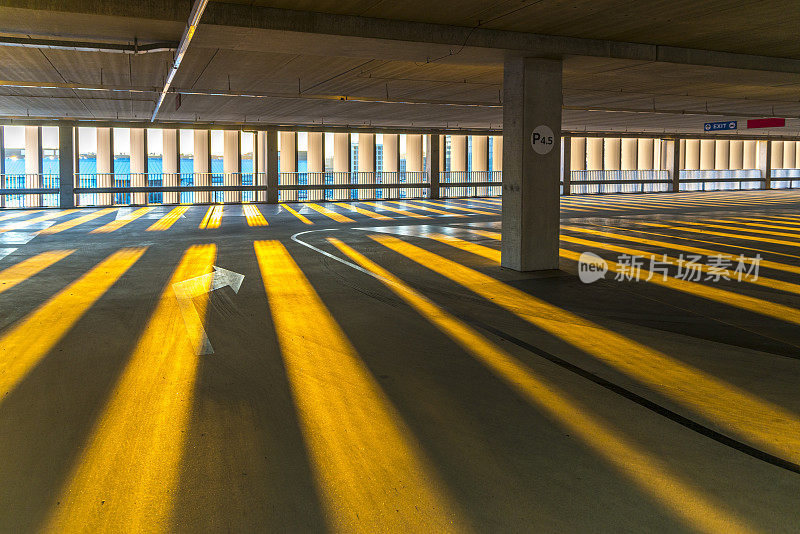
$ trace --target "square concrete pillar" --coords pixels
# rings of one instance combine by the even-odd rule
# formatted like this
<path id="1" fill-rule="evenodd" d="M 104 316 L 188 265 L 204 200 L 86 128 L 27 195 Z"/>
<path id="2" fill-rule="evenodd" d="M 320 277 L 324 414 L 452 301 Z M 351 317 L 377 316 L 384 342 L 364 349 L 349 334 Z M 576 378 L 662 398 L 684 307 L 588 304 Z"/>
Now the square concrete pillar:
<path id="1" fill-rule="evenodd" d="M 358 137 L 358 184 L 375 184 L 375 134 L 370 134 L 360 133 Z M 375 199 L 375 190 L 363 189 L 358 189 L 358 199 Z"/>
<path id="2" fill-rule="evenodd" d="M 194 153 L 193 157 L 194 173 L 194 185 L 199 186 L 211 186 L 211 138 L 209 130 L 194 130 Z M 209 203 L 212 197 L 211 192 L 207 191 L 198 191 L 193 194 L 194 203 Z"/>
<path id="3" fill-rule="evenodd" d="M 114 162 L 113 139 L 113 128 L 99 127 L 96 130 L 96 172 L 97 186 L 110 188 L 114 186 Z M 97 195 L 99 205 L 111 206 L 113 202 L 113 193 L 101 193 Z"/>
<path id="4" fill-rule="evenodd" d="M 307 158 L 308 180 L 308 185 L 320 185 L 324 183 L 325 157 L 325 141 L 323 132 L 310 132 L 307 134 L 308 142 Z M 319 190 L 309 190 L 307 198 L 312 201 L 324 200 L 324 190 Z"/>
<path id="5" fill-rule="evenodd" d="M 146 132 L 145 128 L 130 128 L 130 187 L 144 187 L 148 185 L 148 156 Z M 147 205 L 148 193 L 132 193 L 131 198 L 132 204 L 137 205 Z"/>
<path id="6" fill-rule="evenodd" d="M 740 140 L 731 140 L 729 147 L 729 159 L 728 168 L 734 170 L 740 170 L 744 168 L 744 141 Z"/>
<path id="7" fill-rule="evenodd" d="M 514 58 L 506 61 L 504 69 L 503 99 L 504 141 L 501 265 L 519 271 L 557 269 L 559 265 L 559 181 L 561 148 L 562 62 L 558 60 L 531 58 Z"/>
<path id="8" fill-rule="evenodd" d="M 162 156 L 162 184 L 166 187 L 175 187 L 180 185 L 179 172 L 180 174 L 180 156 L 178 147 L 179 132 L 175 129 L 162 129 L 162 136 L 163 149 Z M 164 204 L 177 204 L 180 200 L 180 192 L 166 192 L 162 195 Z"/>
<path id="9" fill-rule="evenodd" d="M 471 149 L 472 155 L 472 170 L 475 181 L 480 181 L 484 182 L 489 180 L 488 171 L 488 136 L 477 136 L 472 136 L 472 145 Z M 479 197 L 484 197 L 488 196 L 489 187 L 477 187 L 475 194 Z"/>
<path id="10" fill-rule="evenodd" d="M 399 135 L 395 134 L 383 134 L 383 158 L 382 183 L 387 184 L 395 184 L 399 182 L 399 156 L 400 152 L 399 145 Z M 395 198 L 399 196 L 398 190 L 394 189 L 382 189 L 383 198 Z"/>
<path id="11" fill-rule="evenodd" d="M 264 133 L 264 150 L 265 154 L 264 159 L 265 167 L 263 176 L 265 177 L 266 192 L 259 192 L 259 200 L 263 199 L 268 203 L 273 204 L 277 204 L 279 199 L 279 192 L 278 188 L 279 182 L 279 175 L 278 131 L 274 130 L 259 133 Z"/>
<path id="12" fill-rule="evenodd" d="M 621 141 L 621 161 L 620 166 L 621 170 L 637 170 L 638 146 L 638 140 L 635 138 L 623 138 Z"/>
<path id="13" fill-rule="evenodd" d="M 59 207 L 63 209 L 75 207 L 75 196 L 74 192 L 75 180 L 74 174 L 75 170 L 75 137 L 76 129 L 72 127 L 59 126 Z"/>
<path id="14" fill-rule="evenodd" d="M 42 150 L 41 127 L 35 126 L 25 126 L 25 188 L 40 188 L 42 183 L 41 179 L 42 167 Z M 42 195 L 25 195 L 25 207 L 40 207 Z"/>
<path id="15" fill-rule="evenodd" d="M 223 135 L 223 185 L 228 186 L 242 186 L 241 167 L 241 132 L 237 130 L 224 130 Z M 225 191 L 223 195 L 224 202 L 229 203 L 241 202 L 242 198 L 241 191 Z"/>
<path id="16" fill-rule="evenodd" d="M 758 169 L 760 170 L 763 181 L 763 189 L 771 189 L 771 169 L 772 159 L 771 155 L 772 149 L 772 143 L 768 140 L 759 140 L 757 143 L 757 161 Z"/>
<path id="17" fill-rule="evenodd" d="M 348 133 L 338 133 L 334 133 L 333 158 L 334 184 L 342 185 L 350 183 L 351 161 L 351 135 Z M 337 200 L 346 200 L 350 199 L 350 189 L 335 189 L 333 192 L 333 198 Z"/>
<path id="18" fill-rule="evenodd" d="M 279 132 L 280 140 L 280 176 L 279 183 L 285 185 L 297 185 L 298 160 L 297 149 L 297 132 Z M 284 201 L 297 201 L 298 193 L 296 190 L 290 191 L 286 190 L 279 193 L 279 200 Z"/>
<path id="19" fill-rule="evenodd" d="M 681 146 L 686 147 L 685 140 L 677 139 L 663 140 L 663 149 L 662 153 L 663 161 L 663 167 L 667 172 L 670 182 L 669 190 L 672 192 L 680 192 L 680 176 L 682 153 Z"/>

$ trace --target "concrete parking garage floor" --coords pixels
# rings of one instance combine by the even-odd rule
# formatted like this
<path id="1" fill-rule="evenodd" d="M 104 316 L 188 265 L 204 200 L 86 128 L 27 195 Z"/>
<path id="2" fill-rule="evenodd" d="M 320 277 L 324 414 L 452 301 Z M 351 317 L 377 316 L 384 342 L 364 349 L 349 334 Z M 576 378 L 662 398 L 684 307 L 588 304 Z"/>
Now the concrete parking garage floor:
<path id="1" fill-rule="evenodd" d="M 800 192 L 751 191 L 562 198 L 562 270 L 528 275 L 498 268 L 500 199 L 263 205 L 7 211 L 0 214 L 0 492 L 1 531 L 245 531 L 590 532 L 795 532 L 800 522 L 800 327 Z M 589 284 L 579 281 L 577 257 L 590 251 L 608 262 L 605 278 Z M 738 282 L 734 266 L 759 258 L 759 275 Z M 701 256 L 700 280 L 677 279 L 692 257 Z M 623 255 L 647 259 L 636 281 Z M 732 261 L 722 277 L 710 257 Z M 651 259 L 659 260 L 667 275 L 648 271 Z"/>

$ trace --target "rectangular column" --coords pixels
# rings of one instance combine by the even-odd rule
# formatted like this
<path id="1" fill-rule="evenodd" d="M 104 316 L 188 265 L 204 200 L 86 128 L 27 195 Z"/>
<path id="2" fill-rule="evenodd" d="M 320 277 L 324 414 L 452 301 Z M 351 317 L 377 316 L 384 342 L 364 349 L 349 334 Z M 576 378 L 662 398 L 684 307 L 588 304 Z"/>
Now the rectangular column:
<path id="1" fill-rule="evenodd" d="M 604 166 L 604 139 L 599 137 L 589 137 L 586 142 L 587 160 L 586 170 L 597 171 L 603 170 Z"/>
<path id="2" fill-rule="evenodd" d="M 279 132 L 280 140 L 280 178 L 279 183 L 287 185 L 297 185 L 298 160 L 297 149 L 297 132 Z M 292 202 L 297 200 L 299 192 L 295 191 L 281 191 L 279 195 L 279 200 Z"/>
<path id="3" fill-rule="evenodd" d="M 194 171 L 194 185 L 201 186 L 211 186 L 211 142 L 209 130 L 194 130 L 194 155 L 193 159 Z M 197 203 L 209 203 L 212 197 L 211 192 L 205 191 L 199 191 L 194 193 L 194 201 Z"/>
<path id="4" fill-rule="evenodd" d="M 488 136 L 472 136 L 472 175 L 475 181 L 488 181 Z M 476 196 L 480 197 L 484 197 L 488 196 L 488 187 L 476 187 Z"/>
<path id="5" fill-rule="evenodd" d="M 166 187 L 172 187 L 179 186 L 180 156 L 178 146 L 179 131 L 175 129 L 162 129 L 162 136 L 163 149 L 162 156 L 162 184 Z M 180 199 L 180 192 L 166 192 L 163 194 L 164 204 L 178 204 Z"/>
<path id="6" fill-rule="evenodd" d="M 383 134 L 383 160 L 382 183 L 387 184 L 393 184 L 398 183 L 399 177 L 399 135 L 395 134 Z M 399 196 L 398 190 L 394 189 L 383 189 L 383 198 L 395 198 Z"/>
<path id="7" fill-rule="evenodd" d="M 725 170 L 729 169 L 730 159 L 730 140 L 715 140 L 714 167 L 715 170 Z"/>
<path id="8" fill-rule="evenodd" d="M 278 142 L 278 131 L 273 130 L 259 133 L 265 133 L 265 144 L 264 148 L 265 154 L 265 174 L 267 190 L 265 196 L 266 203 L 274 204 L 278 204 L 279 192 L 278 187 L 279 179 Z"/>
<path id="9" fill-rule="evenodd" d="M 531 58 L 513 58 L 505 61 L 503 90 L 504 150 L 501 262 L 502 266 L 519 271 L 559 269 L 559 188 L 562 88 L 562 62 L 558 60 Z"/>
<path id="10" fill-rule="evenodd" d="M 794 169 L 796 160 L 797 152 L 797 142 L 793 141 L 785 141 L 783 144 L 783 163 L 782 167 L 785 169 Z"/>
<path id="11" fill-rule="evenodd" d="M 604 138 L 603 159 L 603 170 L 620 170 L 621 164 L 621 138 Z"/>
<path id="12" fill-rule="evenodd" d="M 321 132 L 310 132 L 307 134 L 308 140 L 307 160 L 308 170 L 308 185 L 319 185 L 324 183 L 324 151 L 324 134 Z M 309 190 L 307 200 L 316 201 L 324 199 L 324 190 Z"/>
<path id="13" fill-rule="evenodd" d="M 406 134 L 406 178 L 407 182 L 423 182 L 422 176 L 424 172 L 423 137 L 421 134 Z M 421 196 L 418 188 L 406 189 L 402 190 L 405 197 Z"/>
<path id="14" fill-rule="evenodd" d="M 105 128 L 100 127 L 96 128 L 97 138 L 96 167 L 97 187 L 114 187 L 114 163 L 113 140 L 113 128 Z M 98 204 L 108 206 L 112 205 L 113 201 L 113 193 L 100 193 L 98 196 Z"/>
<path id="15" fill-rule="evenodd" d="M 784 141 L 771 141 L 771 169 L 779 169 L 783 167 L 783 163 Z"/>
<path id="16" fill-rule="evenodd" d="M 41 177 L 42 169 L 42 156 L 41 127 L 35 126 L 25 126 L 25 188 L 40 188 L 42 183 Z M 41 207 L 42 195 L 25 195 L 25 207 Z"/>
<path id="17" fill-rule="evenodd" d="M 740 170 L 744 168 L 744 141 L 740 140 L 731 140 L 729 147 L 729 157 L 728 168 L 734 170 Z"/>
<path id="18" fill-rule="evenodd" d="M 637 140 L 637 159 L 636 170 L 655 170 L 655 140 L 651 138 L 643 138 Z"/>
<path id="19" fill-rule="evenodd" d="M 241 167 L 241 151 L 240 147 L 241 139 L 241 133 L 237 130 L 224 130 L 223 135 L 223 185 L 228 186 L 242 186 Z M 234 203 L 241 202 L 242 198 L 241 191 L 225 191 L 223 195 L 224 202 L 229 203 Z"/>
<path id="20" fill-rule="evenodd" d="M 763 184 L 763 189 L 771 189 L 771 167 L 772 159 L 771 155 L 772 149 L 772 143 L 768 140 L 757 140 L 757 160 L 758 168 L 761 172 L 761 176 L 764 181 Z"/>
<path id="21" fill-rule="evenodd" d="M 429 198 L 436 199 L 440 198 L 440 182 L 441 160 L 440 156 L 442 141 L 442 136 L 435 134 L 427 135 L 428 143 L 428 157 L 427 164 L 430 183 Z"/>
<path id="22" fill-rule="evenodd" d="M 638 148 L 638 143 L 636 138 L 623 138 L 621 141 L 621 164 L 620 166 L 621 170 L 637 170 Z"/>
<path id="23" fill-rule="evenodd" d="M 59 207 L 63 209 L 75 207 L 75 199 L 74 190 L 75 180 L 74 175 L 75 169 L 74 150 L 76 129 L 72 127 L 59 126 Z"/>
<path id="24" fill-rule="evenodd" d="M 492 179 L 500 183 L 501 183 L 503 167 L 503 137 L 502 136 L 494 136 L 493 140 L 492 165 Z M 502 187 L 499 192 L 496 187 L 492 187 L 493 194 L 502 194 Z"/>
<path id="25" fill-rule="evenodd" d="M 561 179 L 563 183 L 563 186 L 561 190 L 561 194 L 566 195 L 570 195 L 571 185 L 571 153 L 572 145 L 570 136 L 562 137 L 561 171 Z"/>
<path id="26" fill-rule="evenodd" d="M 756 140 L 747 140 L 743 142 L 743 169 L 758 169 L 758 145 Z"/>
<path id="27" fill-rule="evenodd" d="M 147 147 L 146 130 L 143 128 L 130 128 L 130 187 L 144 187 L 148 185 L 147 175 L 148 171 Z M 147 205 L 148 193 L 133 193 L 131 197 L 133 205 Z"/>
<path id="28" fill-rule="evenodd" d="M 454 182 L 468 182 L 467 172 L 468 162 L 468 154 L 467 150 L 468 144 L 466 135 L 451 135 L 451 147 L 450 158 L 449 181 Z M 449 196 L 459 197 L 466 196 L 466 187 L 449 188 Z"/>
<path id="29" fill-rule="evenodd" d="M 664 140 L 663 155 L 663 159 L 664 167 L 668 174 L 670 181 L 670 192 L 680 192 L 681 151 L 681 146 L 686 147 L 684 140 L 676 139 Z"/>
<path id="30" fill-rule="evenodd" d="M 687 139 L 685 145 L 685 168 L 688 170 L 697 170 L 701 168 L 700 149 L 700 140 L 696 139 Z"/>
<path id="31" fill-rule="evenodd" d="M 349 133 L 334 133 L 333 167 L 334 175 L 334 183 L 341 185 L 350 183 L 351 161 L 350 155 L 351 145 L 351 137 Z M 333 192 L 333 198 L 337 200 L 349 200 L 351 195 L 349 189 L 335 189 Z"/>
<path id="32" fill-rule="evenodd" d="M 715 167 L 715 160 L 716 142 L 712 139 L 704 139 L 700 141 L 700 170 L 713 170 Z"/>
<path id="33" fill-rule="evenodd" d="M 375 134 L 370 134 L 360 133 L 358 137 L 358 184 L 375 184 Z M 358 189 L 358 199 L 375 199 L 375 190 Z"/>

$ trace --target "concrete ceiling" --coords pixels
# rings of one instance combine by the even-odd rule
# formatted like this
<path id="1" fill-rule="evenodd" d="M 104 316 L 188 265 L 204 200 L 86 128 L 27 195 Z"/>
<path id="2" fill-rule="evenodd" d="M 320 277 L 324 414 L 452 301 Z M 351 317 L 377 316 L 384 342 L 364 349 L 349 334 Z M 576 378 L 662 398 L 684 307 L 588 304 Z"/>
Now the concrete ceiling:
<path id="1" fill-rule="evenodd" d="M 757 134 L 800 135 L 800 52 L 793 33 L 800 24 L 800 9 L 795 1 L 636 2 L 612 0 L 518 2 L 469 0 L 453 2 L 339 0 L 234 2 L 211 2 L 172 86 L 182 96 L 169 95 L 158 116 L 163 121 L 238 123 L 253 125 L 307 125 L 429 128 L 499 129 L 502 125 L 502 69 L 504 58 L 537 50 L 564 58 L 564 128 L 571 130 L 670 133 L 701 133 L 704 121 L 767 116 L 789 117 L 787 128 Z M 0 46 L 0 117 L 148 121 L 173 55 L 168 51 L 133 55 L 129 54 Z M 179 40 L 191 5 L 189 1 L 171 2 L 8 1 L 0 0 L 0 36 L 143 44 Z"/>

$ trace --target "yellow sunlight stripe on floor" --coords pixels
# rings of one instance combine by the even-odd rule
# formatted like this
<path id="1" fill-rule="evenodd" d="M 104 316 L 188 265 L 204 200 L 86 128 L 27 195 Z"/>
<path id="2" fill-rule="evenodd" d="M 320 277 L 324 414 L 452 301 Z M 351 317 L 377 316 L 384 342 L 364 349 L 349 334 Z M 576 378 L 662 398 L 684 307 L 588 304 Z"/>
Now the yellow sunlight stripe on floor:
<path id="1" fill-rule="evenodd" d="M 310 208 L 338 222 L 342 223 L 346 223 L 355 222 L 354 220 L 346 216 L 333 211 L 325 207 L 315 203 L 306 203 L 305 205 Z"/>
<path id="2" fill-rule="evenodd" d="M 73 228 L 79 225 L 98 218 L 118 210 L 117 206 L 100 210 L 51 226 L 41 231 L 40 234 L 53 234 Z"/>
<path id="3" fill-rule="evenodd" d="M 172 285 L 211 271 L 216 254 L 216 245 L 196 245 L 187 250 L 171 279 L 163 289 L 159 302 L 129 359 L 66 483 L 57 497 L 58 505 L 54 505 L 45 530 L 51 532 L 166 532 L 174 529 L 170 516 L 179 491 L 179 477 L 193 400 L 198 360 L 198 351 L 204 338 L 201 324 L 189 326 L 183 319 Z M 192 300 L 200 317 L 204 317 L 209 294 L 202 292 Z"/>
<path id="4" fill-rule="evenodd" d="M 370 236 L 374 240 L 427 268 L 463 286 L 534 325 L 639 381 L 654 390 L 731 430 L 738 436 L 753 441 L 771 452 L 795 463 L 800 462 L 800 419 L 790 411 L 754 395 L 708 373 L 544 301 L 486 275 L 394 237 L 384 236 Z"/>
<path id="5" fill-rule="evenodd" d="M 25 228 L 37 223 L 61 217 L 67 215 L 82 211 L 81 209 L 69 209 L 71 210 L 58 211 L 54 211 L 34 218 L 19 222 L 14 223 L 9 227 L 0 228 L 0 233 L 10 231 L 14 231 L 18 229 Z"/>
<path id="6" fill-rule="evenodd" d="M 415 213 L 397 208 L 383 204 L 379 204 L 375 202 L 361 202 L 364 204 L 368 205 L 402 215 L 409 217 L 421 219 L 431 219 L 432 217 L 425 215 Z"/>
<path id="7" fill-rule="evenodd" d="M 402 201 L 386 201 L 397 204 L 404 207 L 426 211 L 456 217 L 464 217 L 464 215 L 425 206 Z"/>
<path id="8" fill-rule="evenodd" d="M 221 220 L 223 212 L 223 205 L 213 205 L 208 208 L 199 226 L 200 229 L 210 229 L 219 228 L 221 224 Z"/>
<path id="9" fill-rule="evenodd" d="M 538 410 L 542 410 L 558 424 L 576 434 L 585 444 L 669 511 L 688 525 L 709 533 L 726 532 L 752 532 L 751 528 L 739 520 L 734 515 L 671 472 L 667 466 L 608 427 L 606 423 L 586 410 L 567 394 L 535 373 L 533 369 L 518 360 L 465 324 L 407 285 L 398 278 L 336 238 L 327 238 L 331 243 L 363 268 L 378 276 L 381 282 L 425 318 L 457 343 Z"/>
<path id="10" fill-rule="evenodd" d="M 0 216 L 0 221 L 8 220 L 32 214 L 41 212 L 43 210 L 35 210 L 31 211 L 28 210 L 24 211 L 10 213 Z"/>
<path id="11" fill-rule="evenodd" d="M 414 436 L 302 272 L 283 245 L 276 241 L 257 241 L 254 245 L 287 374 L 321 498 L 331 530 L 337 532 L 440 532 L 463 531 L 456 506 L 447 494 Z"/>
<path id="12" fill-rule="evenodd" d="M 300 220 L 305 224 L 309 225 L 313 225 L 314 223 L 306 217 L 295 210 L 289 206 L 285 205 L 281 205 L 282 208 L 292 214 Z"/>
<path id="13" fill-rule="evenodd" d="M 732 254 L 709 249 L 689 246 L 663 241 L 649 239 L 612 232 L 608 232 L 586 228 L 566 225 L 562 225 L 560 229 L 574 232 L 585 233 L 597 236 L 607 237 L 624 241 L 673 249 L 690 253 L 708 256 L 724 255 L 733 256 Z M 796 274 L 800 274 L 800 266 L 796 266 L 763 259 L 760 260 L 760 267 L 768 268 Z M 744 263 L 752 263 L 752 258 L 745 258 Z M 646 256 L 649 257 L 650 253 Z"/>
<path id="14" fill-rule="evenodd" d="M 268 226 L 268 223 L 259 209 L 255 205 L 243 205 L 243 210 L 245 215 L 248 226 L 255 227 Z"/>
<path id="15" fill-rule="evenodd" d="M 683 226 L 676 226 L 665 224 L 642 221 L 637 221 L 637 223 L 647 227 L 662 228 L 706 235 L 710 235 L 722 237 L 726 237 L 749 241 L 756 241 L 764 243 L 771 243 L 796 247 L 800 246 L 800 242 L 794 242 L 790 241 L 773 239 L 768 237 L 750 236 L 739 234 L 733 234 L 725 232 L 720 232 L 704 229 L 695 228 Z"/>
<path id="16" fill-rule="evenodd" d="M 437 206 L 450 209 L 454 209 L 460 211 L 464 211 L 477 214 L 487 215 L 491 215 L 495 216 L 499 215 L 499 211 L 488 211 L 458 206 L 442 202 L 430 201 L 424 201 L 420 200 L 415 202 L 420 202 L 428 205 Z"/>
<path id="17" fill-rule="evenodd" d="M 35 365 L 46 355 L 86 312 L 145 252 L 146 247 L 121 249 L 104 260 L 16 324 L 0 338 L 0 399 L 4 398 Z"/>
<path id="18" fill-rule="evenodd" d="M 788 237 L 796 239 L 800 239 L 800 235 L 793 233 L 777 232 L 769 230 L 760 230 L 752 228 L 744 228 L 740 226 L 735 226 L 712 224 L 688 221 L 665 221 L 671 224 L 683 224 L 693 226 L 699 226 L 705 228 L 709 228 L 739 231 L 749 233 L 763 234 L 784 237 Z M 795 245 L 800 245 L 800 243 L 795 243 Z"/>
<path id="19" fill-rule="evenodd" d="M 699 283 L 671 277 L 665 279 L 658 273 L 653 273 L 652 278 L 646 282 L 718 302 L 779 320 L 800 325 L 800 310 L 792 307 Z M 640 250 L 562 235 L 560 240 L 567 242 L 591 248 L 597 248 L 646 258 L 650 257 L 651 253 Z M 800 285 L 767 278 L 759 276 L 757 280 L 748 280 L 748 283 L 782 291 L 800 294 Z M 561 256 L 578 261 L 580 254 L 571 250 L 561 249 Z M 663 261 L 676 266 L 680 264 L 677 258 L 661 255 L 656 255 L 659 261 Z M 606 260 L 610 270 L 616 272 L 625 271 L 618 263 Z M 646 268 L 642 268 L 641 273 L 645 278 L 649 277 L 651 272 Z M 707 266 L 703 265 L 699 269 L 705 273 L 711 272 Z M 725 270 L 726 275 L 735 279 L 733 271 Z"/>
<path id="20" fill-rule="evenodd" d="M 11 288 L 64 258 L 76 251 L 75 250 L 55 250 L 42 253 L 24 260 L 0 272 L 0 293 L 1 293 Z"/>
<path id="21" fill-rule="evenodd" d="M 393 218 L 388 216 L 379 214 L 379 213 L 361 208 L 349 203 L 339 202 L 335 203 L 336 205 L 352 211 L 372 218 L 383 220 L 393 220 Z"/>
<path id="22" fill-rule="evenodd" d="M 177 206 L 146 229 L 146 231 L 166 231 L 173 225 L 189 210 L 190 206 Z"/>
<path id="23" fill-rule="evenodd" d="M 90 233 L 109 233 L 125 226 L 131 222 L 145 215 L 154 209 L 153 207 L 143 207 L 133 212 L 126 216 L 110 222 L 105 225 L 91 231 Z"/>

